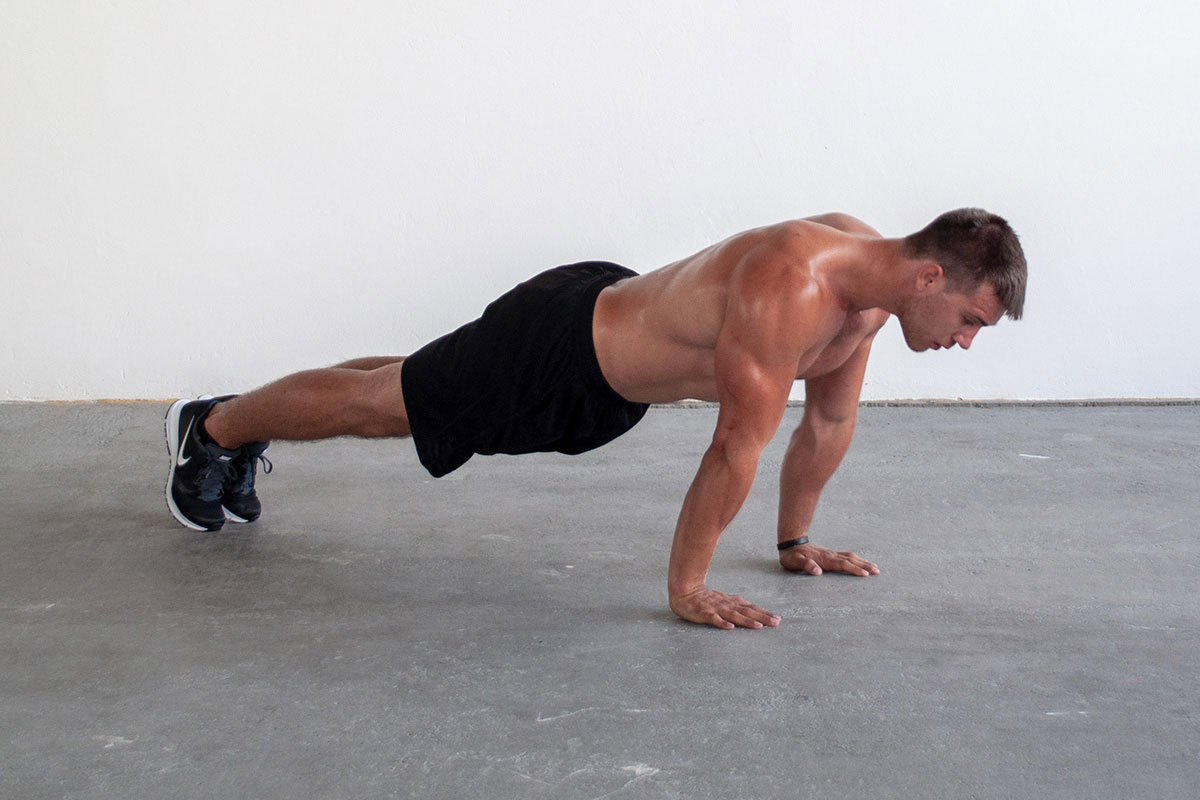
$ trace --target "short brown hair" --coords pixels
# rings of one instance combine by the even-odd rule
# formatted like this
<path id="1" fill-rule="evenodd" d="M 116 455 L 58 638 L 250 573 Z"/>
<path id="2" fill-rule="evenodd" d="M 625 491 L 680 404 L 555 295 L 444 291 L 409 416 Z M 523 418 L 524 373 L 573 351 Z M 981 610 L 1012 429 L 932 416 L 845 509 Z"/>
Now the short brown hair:
<path id="1" fill-rule="evenodd" d="M 985 280 L 993 287 L 1009 318 L 1016 320 L 1022 316 L 1027 274 L 1026 260 L 1017 235 L 1003 218 L 978 208 L 963 208 L 942 214 L 921 230 L 904 238 L 906 255 L 915 258 L 927 258 L 941 265 L 949 287 L 971 291 Z"/>

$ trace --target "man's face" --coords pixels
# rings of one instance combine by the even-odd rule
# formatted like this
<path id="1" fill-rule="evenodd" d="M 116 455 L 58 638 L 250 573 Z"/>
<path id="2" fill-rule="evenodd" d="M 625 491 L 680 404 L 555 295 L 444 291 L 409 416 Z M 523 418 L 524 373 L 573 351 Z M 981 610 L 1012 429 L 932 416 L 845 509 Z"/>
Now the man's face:
<path id="1" fill-rule="evenodd" d="M 979 328 L 996 324 L 1003 315 L 1004 309 L 991 285 L 984 281 L 975 289 L 965 294 L 946 289 L 930 296 L 915 298 L 907 313 L 899 318 L 907 345 L 914 351 L 948 348 L 956 345 L 968 350 Z"/>

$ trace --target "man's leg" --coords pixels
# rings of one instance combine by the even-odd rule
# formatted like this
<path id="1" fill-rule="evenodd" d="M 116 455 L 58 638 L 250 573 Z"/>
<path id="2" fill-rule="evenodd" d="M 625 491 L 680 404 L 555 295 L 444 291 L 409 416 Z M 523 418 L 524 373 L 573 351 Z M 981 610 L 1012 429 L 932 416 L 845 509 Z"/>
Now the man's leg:
<path id="1" fill-rule="evenodd" d="M 254 487 L 257 466 L 260 461 L 269 472 L 270 464 L 263 455 L 270 439 L 307 440 L 343 435 L 378 437 L 411 435 L 399 380 L 404 357 L 374 357 L 353 360 L 332 368 L 295 373 L 242 396 L 178 401 L 169 409 L 165 428 L 171 463 L 166 490 L 167 505 L 178 522 L 195 529 L 213 531 L 220 529 L 227 518 L 239 522 L 253 521 L 262 513 Z"/>
<path id="2" fill-rule="evenodd" d="M 203 420 L 204 431 L 222 448 L 235 449 L 250 443 L 274 440 L 313 440 L 345 435 L 365 437 L 401 437 L 411 435 L 401 387 L 400 376 L 404 357 L 369 357 L 349 361 L 334 367 L 295 373 L 253 391 L 216 404 Z"/>
<path id="3" fill-rule="evenodd" d="M 354 359 L 334 365 L 334 368 L 365 370 L 373 370 L 380 367 L 404 361 L 407 356 L 373 356 Z"/>

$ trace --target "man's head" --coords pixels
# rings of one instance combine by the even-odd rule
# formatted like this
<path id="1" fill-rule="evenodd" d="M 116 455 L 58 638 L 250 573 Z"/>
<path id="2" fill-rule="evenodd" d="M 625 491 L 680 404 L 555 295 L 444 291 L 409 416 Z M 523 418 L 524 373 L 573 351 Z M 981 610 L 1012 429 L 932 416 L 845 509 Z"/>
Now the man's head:
<path id="1" fill-rule="evenodd" d="M 908 344 L 914 350 L 952 346 L 957 343 L 966 350 L 980 327 L 995 324 L 1003 314 L 1015 320 L 1022 316 L 1027 270 L 1025 258 L 1017 236 L 1003 218 L 980 209 L 966 208 L 944 213 L 919 232 L 904 237 L 903 254 L 916 266 L 914 292 L 899 318 Z"/>

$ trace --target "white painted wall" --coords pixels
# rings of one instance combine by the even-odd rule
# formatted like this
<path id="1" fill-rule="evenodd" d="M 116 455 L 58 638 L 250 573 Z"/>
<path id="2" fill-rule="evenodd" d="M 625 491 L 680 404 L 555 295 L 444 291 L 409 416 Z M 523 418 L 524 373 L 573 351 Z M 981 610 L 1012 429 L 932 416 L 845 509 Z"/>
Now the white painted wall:
<path id="1" fill-rule="evenodd" d="M 1193 254 L 1200 199 L 1197 147 L 1200 10 L 1189 2 L 644 2 L 284 1 L 0 0 L 0 399 L 155 398 L 243 390 L 289 371 L 365 354 L 406 352 L 477 314 L 488 300 L 535 271 L 567 261 L 601 257 L 649 270 L 744 228 L 831 209 L 857 214 L 891 236 L 911 232 L 945 209 L 978 204 L 1007 216 L 1022 235 L 1032 271 L 1025 321 L 982 333 L 971 352 L 910 354 L 893 327 L 880 334 L 864 397 L 1046 398 L 1200 396 L 1200 285 Z"/>

